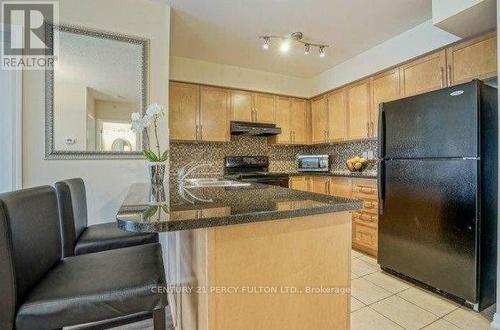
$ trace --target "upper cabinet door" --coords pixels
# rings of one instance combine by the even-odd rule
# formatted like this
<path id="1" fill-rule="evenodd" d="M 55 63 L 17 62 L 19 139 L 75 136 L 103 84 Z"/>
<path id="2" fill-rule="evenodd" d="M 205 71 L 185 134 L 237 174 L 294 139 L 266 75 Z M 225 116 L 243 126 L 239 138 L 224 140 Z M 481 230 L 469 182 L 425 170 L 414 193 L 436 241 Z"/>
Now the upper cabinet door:
<path id="1" fill-rule="evenodd" d="M 400 82 L 399 69 L 396 68 L 380 74 L 372 78 L 372 103 L 370 121 L 370 137 L 376 137 L 378 132 L 378 117 L 380 103 L 392 101 L 400 98 Z"/>
<path id="2" fill-rule="evenodd" d="M 230 140 L 229 125 L 229 114 L 230 92 L 224 89 L 208 87 L 201 87 L 200 96 L 200 135 L 203 141 L 207 141 L 226 142 Z"/>
<path id="3" fill-rule="evenodd" d="M 277 136 L 277 142 L 287 144 L 292 142 L 292 134 L 290 125 L 291 121 L 291 102 L 290 98 L 279 97 L 277 98 L 276 119 L 276 123 L 277 127 L 281 128 L 282 133 Z"/>
<path id="4" fill-rule="evenodd" d="M 245 92 L 241 91 L 231 91 L 231 118 L 233 121 L 252 122 L 253 120 L 253 108 L 252 93 Z"/>
<path id="5" fill-rule="evenodd" d="M 266 94 L 254 94 L 254 121 L 260 123 L 275 123 L 275 96 Z"/>
<path id="6" fill-rule="evenodd" d="M 348 135 L 350 140 L 363 139 L 368 137 L 370 108 L 370 80 L 365 80 L 350 86 L 346 87 L 347 93 L 347 100 L 349 117 L 348 118 Z"/>
<path id="7" fill-rule="evenodd" d="M 400 70 L 401 80 L 401 88 L 402 96 L 411 96 L 442 88 L 446 86 L 446 74 L 445 70 L 446 64 L 446 51 L 442 50 L 401 66 Z"/>
<path id="8" fill-rule="evenodd" d="M 346 90 L 342 88 L 341 90 L 333 92 L 327 95 L 328 115 L 328 134 L 330 142 L 343 141 L 348 138 L 347 133 L 347 109 Z"/>
<path id="9" fill-rule="evenodd" d="M 293 144 L 297 144 L 304 145 L 308 143 L 308 126 L 307 128 L 308 121 L 307 102 L 304 100 L 296 99 L 292 99 L 291 104 L 291 120 L 292 142 Z"/>
<path id="10" fill-rule="evenodd" d="M 312 132 L 312 143 L 326 143 L 328 139 L 327 125 L 328 121 L 328 116 L 327 101 L 326 97 L 322 96 L 311 101 L 311 110 Z"/>
<path id="11" fill-rule="evenodd" d="M 197 125 L 199 122 L 199 86 L 195 85 L 171 82 L 169 86 L 169 117 L 170 139 L 175 140 L 197 140 Z"/>
<path id="12" fill-rule="evenodd" d="M 497 38 L 496 33 L 491 33 L 451 47 L 447 49 L 448 72 L 449 86 L 454 85 L 469 81 L 473 79 L 487 79 L 497 76 Z"/>

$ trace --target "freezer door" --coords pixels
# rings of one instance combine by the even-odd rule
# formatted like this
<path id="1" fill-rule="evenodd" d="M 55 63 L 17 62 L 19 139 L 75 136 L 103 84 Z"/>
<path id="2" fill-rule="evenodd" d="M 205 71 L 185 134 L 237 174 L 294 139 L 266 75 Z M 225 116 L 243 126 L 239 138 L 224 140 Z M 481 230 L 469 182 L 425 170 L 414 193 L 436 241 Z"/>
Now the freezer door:
<path id="1" fill-rule="evenodd" d="M 477 218 L 477 178 L 478 160 L 448 160 L 428 159 L 426 160 L 395 160 L 385 161 L 381 164 L 383 168 L 381 181 L 383 193 L 382 200 L 383 206 L 379 221 L 379 243 L 378 260 L 381 266 L 413 278 L 426 284 L 471 302 L 477 301 L 476 270 L 477 247 L 476 240 L 478 223 Z"/>
<path id="2" fill-rule="evenodd" d="M 379 134 L 382 139 L 381 144 L 382 158 L 389 159 L 455 157 L 478 157 L 478 81 L 473 82 L 383 104 L 380 127 L 383 131 Z"/>

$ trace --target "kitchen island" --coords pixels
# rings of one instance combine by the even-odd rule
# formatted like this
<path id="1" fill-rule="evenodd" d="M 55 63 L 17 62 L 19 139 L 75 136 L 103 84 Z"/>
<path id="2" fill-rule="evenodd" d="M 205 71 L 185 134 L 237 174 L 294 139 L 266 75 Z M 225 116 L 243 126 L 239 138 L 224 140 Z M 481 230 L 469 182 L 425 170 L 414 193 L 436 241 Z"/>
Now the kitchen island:
<path id="1" fill-rule="evenodd" d="M 174 326 L 185 329 L 349 329 L 351 238 L 351 211 L 362 207 L 362 202 L 354 200 L 259 184 L 252 184 L 224 187 L 189 187 L 172 185 L 169 192 L 153 190 L 148 184 L 133 184 L 117 216 L 118 227 L 130 231 L 166 232 L 162 240 L 167 273 L 167 290 Z M 165 202 L 157 201 L 165 193 Z"/>

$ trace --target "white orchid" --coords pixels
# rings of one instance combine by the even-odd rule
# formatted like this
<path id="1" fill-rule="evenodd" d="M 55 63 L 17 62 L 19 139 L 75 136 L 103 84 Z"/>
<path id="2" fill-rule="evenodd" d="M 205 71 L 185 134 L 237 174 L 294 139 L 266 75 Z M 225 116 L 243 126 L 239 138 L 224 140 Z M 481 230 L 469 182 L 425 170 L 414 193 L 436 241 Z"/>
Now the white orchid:
<path id="1" fill-rule="evenodd" d="M 147 135 L 147 128 L 154 124 L 154 133 L 156 141 L 156 145 L 157 153 L 156 153 L 149 149 L 144 151 L 144 154 L 147 159 L 152 162 L 163 162 L 167 160 L 169 155 L 169 151 L 167 149 L 165 152 L 161 153 L 157 132 L 157 121 L 159 116 L 164 113 L 164 108 L 160 105 L 157 102 L 148 106 L 145 115 L 142 117 L 140 112 L 135 112 L 131 114 L 131 122 L 132 126 L 131 128 L 134 132 L 139 133 L 145 130 Z"/>
<path id="2" fill-rule="evenodd" d="M 157 103 L 152 103 L 154 104 L 149 105 L 146 111 L 146 113 L 147 115 L 153 117 L 151 116 L 162 114 L 164 111 L 163 107 Z"/>

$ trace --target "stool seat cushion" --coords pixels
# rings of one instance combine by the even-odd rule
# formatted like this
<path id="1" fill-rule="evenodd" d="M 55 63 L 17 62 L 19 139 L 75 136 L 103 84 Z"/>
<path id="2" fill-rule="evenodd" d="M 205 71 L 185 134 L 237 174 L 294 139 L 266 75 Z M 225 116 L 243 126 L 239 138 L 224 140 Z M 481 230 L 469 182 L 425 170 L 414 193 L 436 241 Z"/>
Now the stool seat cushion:
<path id="1" fill-rule="evenodd" d="M 109 319 L 117 318 L 122 316 L 151 311 L 161 308 L 166 305 L 164 294 L 159 294 L 158 285 L 164 285 L 164 271 L 162 258 L 161 245 L 157 243 L 118 249 L 66 258 L 61 261 L 36 284 L 25 301 L 20 305 L 16 318 L 16 329 L 52 329 Z"/>
<path id="2" fill-rule="evenodd" d="M 92 253 L 114 249 L 158 242 L 158 233 L 132 233 L 119 229 L 116 222 L 111 222 L 109 223 L 99 224 L 89 226 L 83 231 L 75 245 L 74 254 L 77 255 Z"/>

